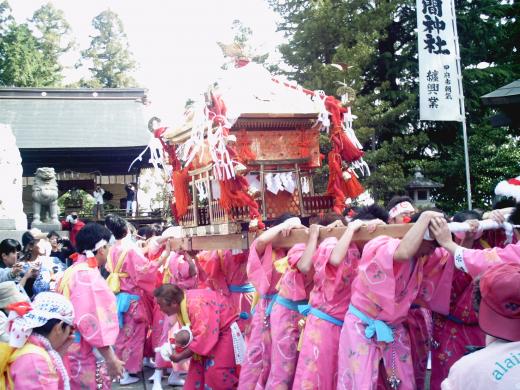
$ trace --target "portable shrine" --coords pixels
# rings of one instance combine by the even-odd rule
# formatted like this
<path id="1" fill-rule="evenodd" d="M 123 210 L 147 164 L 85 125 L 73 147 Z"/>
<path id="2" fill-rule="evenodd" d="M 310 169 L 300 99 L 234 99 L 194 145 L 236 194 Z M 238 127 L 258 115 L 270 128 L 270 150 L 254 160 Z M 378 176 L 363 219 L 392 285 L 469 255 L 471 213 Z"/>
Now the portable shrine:
<path id="1" fill-rule="evenodd" d="M 364 191 L 357 179 L 358 173 L 367 173 L 368 168 L 362 159 L 363 153 L 352 129 L 352 116 L 349 108 L 333 97 L 274 79 L 266 70 L 256 64 L 242 62 L 240 67 L 229 70 L 227 76 L 210 87 L 199 101 L 188 107 L 180 124 L 176 126 L 154 128 L 154 135 L 162 144 L 164 158 L 172 168 L 171 179 L 173 194 L 172 212 L 182 229 L 185 237 L 234 234 L 263 228 L 265 221 L 274 220 L 287 213 L 302 217 L 322 214 L 332 210 L 342 212 L 347 198 L 353 199 Z M 312 177 L 323 162 L 319 147 L 320 132 L 327 132 L 332 148 L 327 157 L 330 169 L 327 193 L 315 194 Z"/>

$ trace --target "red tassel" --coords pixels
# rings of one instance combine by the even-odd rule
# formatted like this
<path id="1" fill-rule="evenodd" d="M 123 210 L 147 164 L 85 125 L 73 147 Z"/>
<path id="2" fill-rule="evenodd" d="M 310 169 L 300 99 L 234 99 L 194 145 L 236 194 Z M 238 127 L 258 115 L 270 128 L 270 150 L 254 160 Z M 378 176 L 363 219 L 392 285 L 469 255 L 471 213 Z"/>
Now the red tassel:
<path id="1" fill-rule="evenodd" d="M 13 303 L 6 306 L 6 309 L 10 311 L 14 311 L 20 316 L 22 316 L 26 314 L 32 310 L 32 308 L 29 302 L 20 301 L 20 302 Z"/>
<path id="2" fill-rule="evenodd" d="M 172 172 L 172 182 L 174 190 L 175 204 L 176 213 L 178 218 L 182 218 L 187 212 L 190 201 L 189 197 L 188 176 L 188 169 L 177 171 Z"/>
<path id="3" fill-rule="evenodd" d="M 362 194 L 365 190 L 356 177 L 352 172 L 351 174 L 351 178 L 344 182 L 345 193 L 347 197 L 353 199 L 357 197 Z"/>
<path id="4" fill-rule="evenodd" d="M 90 268 L 96 268 L 98 267 L 98 263 L 96 258 L 94 257 L 88 257 L 87 259 L 87 263 Z"/>
<path id="5" fill-rule="evenodd" d="M 334 127 L 331 135 L 333 146 L 337 152 L 341 155 L 342 159 L 350 163 L 359 160 L 364 154 L 364 152 L 355 147 L 355 146 L 350 140 L 342 129 L 341 127 Z"/>

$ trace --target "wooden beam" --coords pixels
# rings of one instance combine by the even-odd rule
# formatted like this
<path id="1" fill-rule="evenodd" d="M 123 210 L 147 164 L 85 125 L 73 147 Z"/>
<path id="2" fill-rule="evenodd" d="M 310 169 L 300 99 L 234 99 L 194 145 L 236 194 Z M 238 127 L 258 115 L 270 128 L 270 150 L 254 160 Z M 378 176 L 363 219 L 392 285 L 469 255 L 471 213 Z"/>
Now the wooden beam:
<path id="1" fill-rule="evenodd" d="M 174 249 L 195 250 L 239 249 L 248 249 L 251 244 L 257 236 L 256 234 L 244 232 L 239 234 L 201 236 L 197 236 L 174 240 Z M 378 225 L 374 231 L 370 232 L 366 227 L 362 227 L 353 237 L 354 241 L 366 242 L 376 237 L 383 235 L 395 238 L 401 238 L 409 231 L 413 224 L 396 224 L 394 225 Z M 284 248 L 289 248 L 298 243 L 307 243 L 308 235 L 305 229 L 294 229 L 288 237 L 282 237 L 280 233 L 273 242 L 273 247 Z M 320 231 L 319 242 L 322 242 L 325 238 L 332 237 L 340 238 L 347 228 L 341 227 L 332 229 L 327 232 L 325 228 Z"/>
<path id="2" fill-rule="evenodd" d="M 353 241 L 368 241 L 376 237 L 383 235 L 395 238 L 402 238 L 414 224 L 396 224 L 394 225 L 378 225 L 373 232 L 369 232 L 366 227 L 362 227 L 353 237 Z M 307 242 L 308 235 L 304 229 L 298 229 L 291 232 L 290 236 L 283 238 L 280 233 L 273 242 L 273 247 L 289 248 L 298 243 L 302 243 Z M 325 238 L 332 237 L 340 238 L 347 228 L 344 227 L 337 228 L 333 228 L 330 232 L 325 229 L 321 229 L 319 237 L 320 244 Z"/>

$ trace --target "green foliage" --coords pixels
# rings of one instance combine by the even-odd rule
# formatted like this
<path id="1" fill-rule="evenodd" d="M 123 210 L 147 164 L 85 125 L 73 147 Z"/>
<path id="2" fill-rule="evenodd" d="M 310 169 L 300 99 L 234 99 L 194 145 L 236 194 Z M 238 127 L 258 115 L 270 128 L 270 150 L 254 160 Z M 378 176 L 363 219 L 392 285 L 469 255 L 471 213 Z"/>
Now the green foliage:
<path id="1" fill-rule="evenodd" d="M 80 189 L 76 190 L 70 190 L 65 193 L 58 198 L 58 205 L 61 215 L 71 211 L 79 211 L 80 208 L 83 215 L 91 215 L 95 202 L 94 198 L 90 194 L 83 190 Z"/>
<path id="2" fill-rule="evenodd" d="M 2 0 L 4 1 L 0 1 L 0 37 L 2 37 L 5 33 L 8 27 L 13 23 L 14 19 L 11 13 L 12 11 L 10 6 L 7 0 Z"/>
<path id="3" fill-rule="evenodd" d="M 0 3 L 0 85 L 23 87 L 43 87 L 48 86 L 55 87 L 59 86 L 63 77 L 62 72 L 63 68 L 59 62 L 59 57 L 72 48 L 72 42 L 69 38 L 70 27 L 64 18 L 62 11 L 56 9 L 50 4 L 44 5 L 38 9 L 28 23 L 17 24 L 11 14 L 11 9 L 6 0 Z"/>
<path id="4" fill-rule="evenodd" d="M 338 80 L 353 88 L 357 96 L 353 104 L 353 113 L 359 117 L 354 123 L 356 134 L 365 147 L 366 159 L 372 169 L 372 176 L 361 180 L 377 200 L 386 201 L 395 193 L 402 193 L 416 166 L 420 166 L 426 176 L 445 185 L 437 193 L 438 204 L 450 212 L 464 206 L 465 196 L 464 162 L 460 124 L 451 122 L 419 122 L 418 117 L 418 73 L 415 0 L 392 0 L 373 2 L 361 0 L 325 0 L 315 1 L 293 0 L 278 1 L 270 0 L 270 4 L 283 18 L 278 28 L 285 33 L 288 43 L 279 47 L 290 70 L 286 74 L 307 88 L 324 90 L 329 94 L 337 95 Z M 520 39 L 520 4 L 516 2 L 498 2 L 494 0 L 456 0 L 457 21 L 462 60 L 463 77 L 469 133 L 470 155 L 475 206 L 481 207 L 489 203 L 493 188 L 500 179 L 518 175 L 520 171 L 518 155 L 519 141 L 509 129 L 491 129 L 488 117 L 494 113 L 482 105 L 481 96 L 517 78 L 520 73 L 519 43 Z M 347 65 L 342 72 L 328 64 L 339 63 Z M 475 67 L 482 61 L 492 65 L 484 70 Z"/>
<path id="5" fill-rule="evenodd" d="M 43 54 L 39 50 L 39 46 L 37 41 L 26 24 L 17 25 L 13 23 L 1 38 L 0 43 L 0 85 L 7 86 L 30 87 L 37 87 L 52 85 L 51 71 L 45 66 Z"/>
<path id="6" fill-rule="evenodd" d="M 29 20 L 38 38 L 39 47 L 40 51 L 43 55 L 44 65 L 51 72 L 49 81 L 51 86 L 59 86 L 63 78 L 63 67 L 59 61 L 60 56 L 74 47 L 74 41 L 71 37 L 71 28 L 64 16 L 63 11 L 55 8 L 51 3 L 47 3 L 34 12 L 33 17 Z"/>
<path id="7" fill-rule="evenodd" d="M 90 47 L 82 52 L 82 63 L 91 63 L 88 68 L 94 78 L 91 80 L 83 80 L 79 83 L 83 86 L 94 87 L 116 88 L 127 87 L 133 87 L 137 86 L 136 82 L 130 73 L 136 69 L 136 64 L 129 50 L 129 46 L 122 22 L 118 15 L 111 10 L 107 10 L 102 12 L 93 19 L 92 25 L 96 30 L 96 35 L 92 36 Z"/>

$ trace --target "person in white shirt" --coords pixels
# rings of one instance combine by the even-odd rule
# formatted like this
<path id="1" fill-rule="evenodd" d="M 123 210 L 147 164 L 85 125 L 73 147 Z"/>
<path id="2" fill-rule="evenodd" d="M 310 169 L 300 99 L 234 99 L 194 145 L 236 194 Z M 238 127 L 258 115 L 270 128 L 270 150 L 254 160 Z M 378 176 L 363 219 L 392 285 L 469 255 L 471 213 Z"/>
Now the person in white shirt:
<path id="1" fill-rule="evenodd" d="M 448 376 L 441 384 L 442 390 L 485 390 L 492 389 L 501 390 L 520 389 L 520 263 L 504 263 L 493 266 L 485 271 L 475 283 L 475 307 L 479 314 L 479 326 L 486 334 L 486 347 L 478 351 L 465 356 L 456 362 L 451 368 Z"/>
<path id="2" fill-rule="evenodd" d="M 104 201 L 103 196 L 105 192 L 100 186 L 101 185 L 97 185 L 95 190 L 93 191 L 93 195 L 95 202 L 94 206 L 93 211 L 94 218 L 99 220 L 99 219 L 103 218 L 104 210 Z"/>

